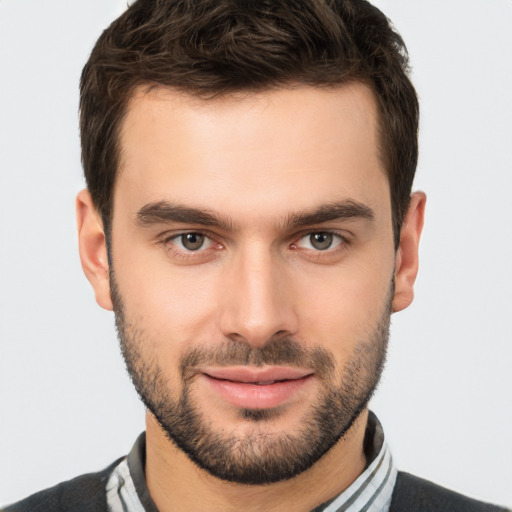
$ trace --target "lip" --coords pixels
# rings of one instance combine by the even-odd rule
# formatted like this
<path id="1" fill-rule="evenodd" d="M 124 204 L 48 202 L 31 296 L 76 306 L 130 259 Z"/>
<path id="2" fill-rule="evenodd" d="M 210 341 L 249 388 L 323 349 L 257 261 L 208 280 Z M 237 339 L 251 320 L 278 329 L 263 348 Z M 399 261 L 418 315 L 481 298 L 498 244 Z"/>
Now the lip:
<path id="1" fill-rule="evenodd" d="M 200 372 L 216 379 L 236 382 L 249 383 L 261 383 L 274 381 L 297 380 L 313 373 L 312 370 L 281 366 L 252 367 L 240 366 L 233 366 L 231 367 L 225 367 L 201 368 Z"/>
<path id="2" fill-rule="evenodd" d="M 257 368 L 237 366 L 227 367 L 202 368 L 199 375 L 208 384 L 210 388 L 224 400 L 238 407 L 249 409 L 270 409 L 283 405 L 291 400 L 306 387 L 313 377 L 314 373 L 310 370 L 297 368 L 272 366 Z"/>

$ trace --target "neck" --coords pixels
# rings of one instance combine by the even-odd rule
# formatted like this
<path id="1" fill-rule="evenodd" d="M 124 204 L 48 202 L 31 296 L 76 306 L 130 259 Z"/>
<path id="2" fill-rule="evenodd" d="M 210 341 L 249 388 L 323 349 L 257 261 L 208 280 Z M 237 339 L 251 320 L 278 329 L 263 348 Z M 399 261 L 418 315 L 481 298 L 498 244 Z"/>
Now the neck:
<path id="1" fill-rule="evenodd" d="M 169 440 L 152 414 L 148 412 L 146 418 L 146 479 L 150 494 L 160 512 L 202 511 L 208 503 L 208 510 L 213 512 L 222 511 L 227 512 L 240 510 L 241 502 L 248 512 L 287 510 L 308 511 L 337 495 L 351 485 L 364 469 L 366 462 L 363 449 L 364 437 L 368 414 L 365 409 L 340 441 L 316 463 L 310 468 L 292 479 L 265 485 L 249 485 L 233 483 L 218 479 L 200 468 Z"/>

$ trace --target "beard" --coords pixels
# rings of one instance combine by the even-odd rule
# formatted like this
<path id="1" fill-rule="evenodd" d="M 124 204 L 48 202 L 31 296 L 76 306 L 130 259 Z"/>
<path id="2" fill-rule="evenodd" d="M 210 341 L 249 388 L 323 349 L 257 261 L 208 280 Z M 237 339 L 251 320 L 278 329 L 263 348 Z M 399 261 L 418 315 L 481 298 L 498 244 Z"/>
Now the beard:
<path id="1" fill-rule="evenodd" d="M 140 326 L 126 318 L 124 305 L 111 269 L 110 280 L 118 336 L 128 373 L 143 403 L 156 419 L 168 438 L 198 466 L 217 478 L 241 484 L 262 485 L 289 479 L 310 468 L 341 439 L 368 404 L 378 384 L 386 358 L 391 311 L 392 285 L 380 318 L 368 331 L 365 339 L 358 340 L 352 355 L 341 370 L 337 372 L 334 356 L 322 347 L 307 348 L 292 338 L 269 339 L 261 348 L 240 341 L 228 340 L 223 344 L 213 347 L 206 345 L 192 347 L 182 355 L 177 371 L 181 379 L 182 387 L 178 397 L 173 392 L 157 354 L 147 351 L 153 345 Z M 247 366 L 284 365 L 312 369 L 319 383 L 320 391 L 307 413 L 296 419 L 296 430 L 269 432 L 261 427 L 282 415 L 282 409 L 238 409 L 239 418 L 252 426 L 242 434 L 217 430 L 194 399 L 193 382 L 199 365 L 203 364 L 220 366 L 235 365 Z"/>

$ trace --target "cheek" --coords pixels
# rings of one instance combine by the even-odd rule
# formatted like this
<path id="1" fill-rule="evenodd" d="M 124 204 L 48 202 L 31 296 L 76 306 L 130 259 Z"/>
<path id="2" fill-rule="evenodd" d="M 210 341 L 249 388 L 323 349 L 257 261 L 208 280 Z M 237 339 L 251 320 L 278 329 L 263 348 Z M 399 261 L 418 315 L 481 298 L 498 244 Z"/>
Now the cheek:
<path id="1" fill-rule="evenodd" d="M 116 264 L 116 278 L 123 301 L 127 320 L 139 329 L 143 329 L 145 337 L 154 347 L 162 357 L 178 357 L 190 344 L 212 339 L 215 313 L 215 279 L 211 272 L 193 271 L 184 268 L 180 269 L 163 266 L 158 268 L 156 264 L 144 266 L 143 262 L 123 262 L 121 258 Z"/>
<path id="2" fill-rule="evenodd" d="M 352 352 L 358 343 L 367 340 L 377 327 L 388 306 L 390 294 L 392 275 L 391 267 L 381 268 L 379 266 L 362 264 L 345 269 L 341 268 L 320 280 L 313 276 L 304 276 L 301 288 L 309 291 L 301 301 L 301 337 L 306 341 L 322 345 L 343 363 Z"/>

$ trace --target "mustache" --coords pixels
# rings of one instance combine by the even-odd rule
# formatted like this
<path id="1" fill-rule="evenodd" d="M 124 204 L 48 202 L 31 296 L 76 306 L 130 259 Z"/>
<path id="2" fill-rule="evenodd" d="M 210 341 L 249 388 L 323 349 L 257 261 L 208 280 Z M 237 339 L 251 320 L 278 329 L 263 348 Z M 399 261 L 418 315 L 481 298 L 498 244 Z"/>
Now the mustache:
<path id="1" fill-rule="evenodd" d="M 305 347 L 292 338 L 278 339 L 273 338 L 260 347 L 254 347 L 246 343 L 239 341 L 230 340 L 216 347 L 198 346 L 192 348 L 184 354 L 180 362 L 180 373 L 185 380 L 196 373 L 195 369 L 200 365 L 227 366 L 252 366 L 261 367 L 265 365 L 275 365 L 292 366 L 311 369 L 321 378 L 331 378 L 335 370 L 334 358 L 330 352 L 321 347 Z"/>

